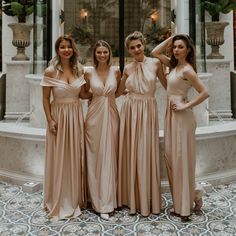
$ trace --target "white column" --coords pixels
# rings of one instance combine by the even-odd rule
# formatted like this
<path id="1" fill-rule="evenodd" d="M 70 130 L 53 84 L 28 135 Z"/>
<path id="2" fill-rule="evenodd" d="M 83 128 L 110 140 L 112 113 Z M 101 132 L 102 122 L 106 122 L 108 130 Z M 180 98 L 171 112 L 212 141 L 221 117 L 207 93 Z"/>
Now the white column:
<path id="1" fill-rule="evenodd" d="M 60 18 L 61 10 L 64 10 L 64 0 L 52 0 L 52 31 L 53 29 L 52 36 L 52 46 L 53 44 L 52 51 L 52 55 L 55 55 L 54 46 L 54 44 L 56 40 L 59 36 L 64 34 L 64 22 L 62 25 Z"/>
<path id="2" fill-rule="evenodd" d="M 175 11 L 176 15 L 176 32 L 179 33 L 184 33 L 188 34 L 189 32 L 189 1 L 187 0 L 177 0 L 176 3 L 176 7 Z"/>

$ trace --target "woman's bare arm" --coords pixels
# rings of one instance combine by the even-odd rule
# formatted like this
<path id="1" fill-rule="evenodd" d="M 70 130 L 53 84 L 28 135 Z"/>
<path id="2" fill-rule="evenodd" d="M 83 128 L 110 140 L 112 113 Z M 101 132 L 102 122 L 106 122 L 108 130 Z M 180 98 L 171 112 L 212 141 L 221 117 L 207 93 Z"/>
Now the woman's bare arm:
<path id="1" fill-rule="evenodd" d="M 126 88 L 125 85 L 126 81 L 128 77 L 126 70 L 126 69 L 125 67 L 123 74 L 123 75 L 119 84 L 118 88 L 116 92 L 116 97 L 118 97 L 123 94 Z"/>
<path id="2" fill-rule="evenodd" d="M 50 100 L 51 90 L 52 88 L 48 86 L 43 86 L 42 91 L 43 89 L 43 106 L 44 110 L 48 125 L 49 129 L 52 133 L 56 134 L 57 126 L 56 122 L 53 119 L 51 115 L 51 107 Z M 50 68 L 47 68 L 45 71 L 44 76 L 52 78 L 54 78 L 56 74 L 57 73 Z"/>
<path id="3" fill-rule="evenodd" d="M 192 68 L 191 70 L 187 70 L 183 72 L 183 76 L 188 79 L 194 88 L 195 88 L 198 93 L 198 95 L 190 101 L 186 104 L 188 104 L 188 108 L 191 108 L 199 104 L 209 97 L 209 94 L 207 89 L 200 79 L 199 78 L 196 73 Z"/>
<path id="4" fill-rule="evenodd" d="M 117 70 L 115 71 L 117 83 L 117 89 L 115 95 L 117 98 L 118 96 L 118 94 L 117 94 L 119 86 L 120 86 L 121 80 L 121 74 L 120 70 Z"/>
<path id="5" fill-rule="evenodd" d="M 187 79 L 196 90 L 198 93 L 199 94 L 190 101 L 186 103 L 179 102 L 177 103 L 173 103 L 172 105 L 172 109 L 175 111 L 181 111 L 196 106 L 202 102 L 207 98 L 209 97 L 209 94 L 207 89 L 202 82 L 198 77 L 195 71 L 191 68 L 184 71 L 183 74 L 184 78 Z"/>
<path id="6" fill-rule="evenodd" d="M 174 37 L 170 37 L 158 45 L 152 50 L 151 55 L 158 58 L 163 64 L 169 67 L 171 66 L 170 63 L 170 58 L 166 56 L 163 54 L 167 49 L 168 48 L 169 48 L 172 43 L 172 38 Z"/>
<path id="7" fill-rule="evenodd" d="M 160 81 L 160 82 L 165 89 L 167 88 L 167 81 L 163 71 L 163 67 L 159 59 L 157 62 L 157 74 L 158 78 Z"/>
<path id="8" fill-rule="evenodd" d="M 82 99 L 91 99 L 93 95 L 92 94 L 89 90 L 90 90 L 90 75 L 87 71 L 86 73 L 85 71 L 84 78 L 86 82 L 86 84 L 84 84 L 81 88 L 79 96 Z"/>

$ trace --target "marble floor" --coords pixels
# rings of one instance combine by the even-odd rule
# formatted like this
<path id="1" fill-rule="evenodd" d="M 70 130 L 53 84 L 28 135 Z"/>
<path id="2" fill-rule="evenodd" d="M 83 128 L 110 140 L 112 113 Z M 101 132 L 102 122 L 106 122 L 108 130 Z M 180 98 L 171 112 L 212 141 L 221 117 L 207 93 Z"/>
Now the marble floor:
<path id="1" fill-rule="evenodd" d="M 42 208 L 42 203 L 43 199 L 41 191 L 31 194 L 23 192 L 21 186 L 15 186 L 4 182 L 0 182 L 0 236 L 17 235 L 38 235 L 42 236 L 51 235 L 66 235 L 71 236 L 82 235 L 86 235 L 90 236 L 94 235 L 115 236 L 122 235 L 132 236 L 136 235 L 141 236 L 148 236 L 159 235 L 164 236 L 177 235 L 190 236 L 188 235 L 205 236 L 210 235 L 227 236 L 236 235 L 236 183 L 214 187 L 211 192 L 204 195 L 204 203 L 201 215 L 191 215 L 191 223 L 182 223 L 179 218 L 168 215 L 168 211 L 171 205 L 171 199 L 168 193 L 163 194 L 163 212 L 159 215 L 151 215 L 148 217 L 143 217 L 138 214 L 134 216 L 129 215 L 128 209 L 124 209 L 114 212 L 109 221 L 103 220 L 90 209 L 83 210 L 83 214 L 79 217 L 71 220 L 53 221 L 47 218 Z"/>

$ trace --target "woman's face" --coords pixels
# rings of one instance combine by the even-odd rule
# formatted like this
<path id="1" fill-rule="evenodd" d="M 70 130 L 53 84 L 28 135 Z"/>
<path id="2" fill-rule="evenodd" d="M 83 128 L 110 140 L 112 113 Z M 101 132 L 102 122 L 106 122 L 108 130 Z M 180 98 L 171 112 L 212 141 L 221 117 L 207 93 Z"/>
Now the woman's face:
<path id="1" fill-rule="evenodd" d="M 189 52 L 189 50 L 186 45 L 186 43 L 182 40 L 175 40 L 173 44 L 173 50 L 172 48 L 173 54 L 177 60 L 185 60 Z"/>
<path id="2" fill-rule="evenodd" d="M 133 40 L 129 42 L 129 46 L 128 50 L 131 56 L 138 61 L 142 61 L 143 60 L 144 52 L 144 46 L 142 42 L 138 39 L 139 40 Z"/>
<path id="3" fill-rule="evenodd" d="M 96 48 L 95 52 L 95 56 L 99 64 L 100 63 L 108 63 L 109 58 L 110 56 L 109 49 L 107 47 L 103 46 L 100 46 Z"/>
<path id="4" fill-rule="evenodd" d="M 71 44 L 70 41 L 66 40 L 62 40 L 59 45 L 58 51 L 58 55 L 59 55 L 61 59 L 70 59 L 73 55 L 73 49 Z"/>

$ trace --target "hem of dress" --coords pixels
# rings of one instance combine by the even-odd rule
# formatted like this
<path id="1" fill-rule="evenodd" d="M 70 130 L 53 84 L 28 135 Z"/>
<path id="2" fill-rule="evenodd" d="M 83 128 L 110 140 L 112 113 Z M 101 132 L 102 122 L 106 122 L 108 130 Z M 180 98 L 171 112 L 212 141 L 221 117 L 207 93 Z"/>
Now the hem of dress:
<path id="1" fill-rule="evenodd" d="M 129 205 L 124 204 L 122 205 L 117 206 L 120 208 L 123 207 L 128 207 L 130 212 L 128 213 L 132 215 L 133 215 L 138 213 L 145 217 L 149 216 L 150 214 L 159 215 L 161 213 L 161 209 L 157 211 L 150 211 L 146 214 L 145 214 L 139 209 L 133 209 L 131 210 L 129 206 Z"/>
<path id="2" fill-rule="evenodd" d="M 117 206 L 115 207 L 109 207 L 105 209 L 98 209 L 92 206 L 93 210 L 100 214 L 106 214 L 111 213 L 115 211 L 116 208 L 117 210 Z"/>
<path id="3" fill-rule="evenodd" d="M 81 214 L 82 216 L 82 213 L 80 209 L 78 208 L 74 209 L 73 213 L 70 215 L 66 216 L 50 215 L 50 211 L 46 205 L 44 208 L 44 210 L 47 214 L 48 218 L 52 220 L 53 221 L 66 220 L 76 218 L 80 216 Z"/>
<path id="4" fill-rule="evenodd" d="M 193 209 L 190 209 L 190 210 L 189 214 L 181 214 L 180 212 L 176 211 L 174 212 L 176 213 L 182 217 L 188 217 L 192 215 Z"/>

